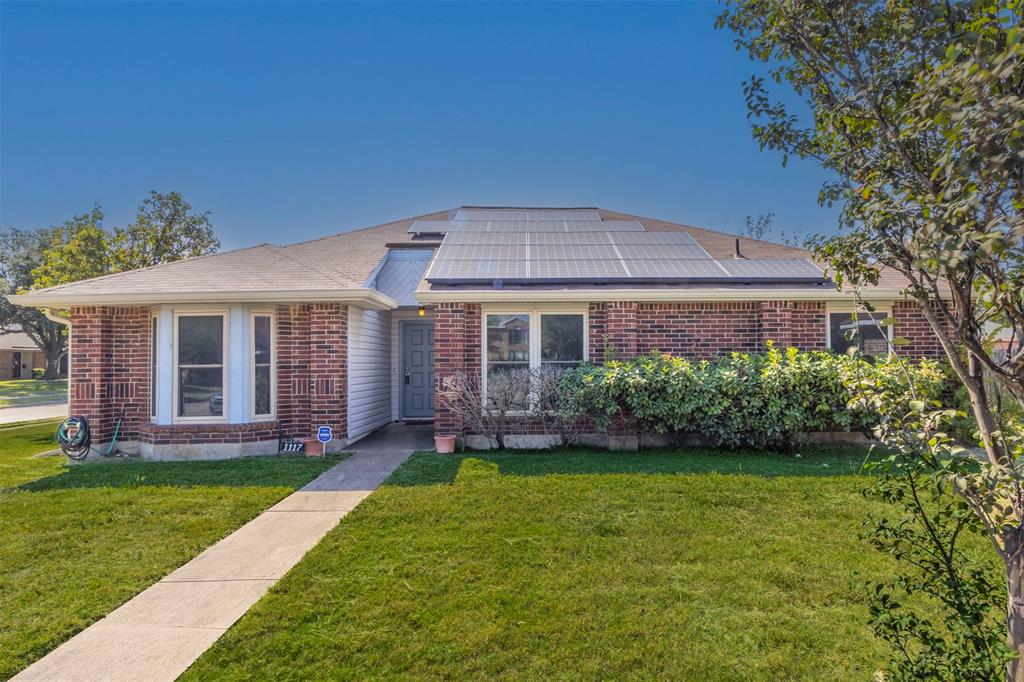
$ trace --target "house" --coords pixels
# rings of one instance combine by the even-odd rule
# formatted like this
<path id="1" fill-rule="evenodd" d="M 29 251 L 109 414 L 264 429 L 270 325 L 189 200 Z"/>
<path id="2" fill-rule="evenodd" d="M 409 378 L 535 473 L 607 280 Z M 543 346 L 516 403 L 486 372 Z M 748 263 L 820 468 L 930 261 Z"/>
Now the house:
<path id="1" fill-rule="evenodd" d="M 306 437 L 322 424 L 333 428 L 333 451 L 394 420 L 433 420 L 438 433 L 465 434 L 457 413 L 434 400 L 436 382 L 455 372 L 486 374 L 510 366 L 532 367 L 635 356 L 655 349 L 697 358 L 759 349 L 769 340 L 806 349 L 844 349 L 850 342 L 843 332 L 852 325 L 864 326 L 860 341 L 868 352 L 884 352 L 884 340 L 862 315 L 855 320 L 853 295 L 839 291 L 801 249 L 602 209 L 463 207 L 285 246 L 267 244 L 53 287 L 11 297 L 15 303 L 70 311 L 71 413 L 88 416 L 98 444 L 110 439 L 118 415 L 125 415 L 119 443 L 150 458 L 224 457 L 276 452 L 279 435 Z M 895 333 L 911 340 L 901 351 L 919 357 L 942 355 L 917 305 L 903 299 L 900 280 L 887 274 L 869 295 L 878 315 L 895 317 Z"/>
<path id="2" fill-rule="evenodd" d="M 46 365 L 45 355 L 31 339 L 27 334 L 21 331 L 11 331 L 0 335 L 0 380 L 23 379 L 31 379 L 33 375 L 33 369 L 45 369 Z"/>

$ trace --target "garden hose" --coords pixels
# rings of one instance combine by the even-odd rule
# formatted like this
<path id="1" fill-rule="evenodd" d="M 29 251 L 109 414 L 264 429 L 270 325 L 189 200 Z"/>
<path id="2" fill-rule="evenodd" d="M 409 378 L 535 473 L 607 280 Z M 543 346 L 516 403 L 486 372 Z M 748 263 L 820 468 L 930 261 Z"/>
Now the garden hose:
<path id="1" fill-rule="evenodd" d="M 91 439 L 91 434 L 88 421 L 85 416 L 72 416 L 62 422 L 57 429 L 56 436 L 58 444 L 65 455 L 74 460 L 84 459 L 90 451 Z"/>
<path id="2" fill-rule="evenodd" d="M 56 437 L 59 446 L 66 456 L 73 460 L 81 460 L 86 458 L 91 450 L 91 432 L 88 420 L 85 416 L 79 415 L 70 417 L 62 422 L 57 428 Z M 104 456 L 109 456 L 114 450 L 124 414 L 122 412 L 118 418 L 113 436 L 107 451 L 99 453 Z"/>

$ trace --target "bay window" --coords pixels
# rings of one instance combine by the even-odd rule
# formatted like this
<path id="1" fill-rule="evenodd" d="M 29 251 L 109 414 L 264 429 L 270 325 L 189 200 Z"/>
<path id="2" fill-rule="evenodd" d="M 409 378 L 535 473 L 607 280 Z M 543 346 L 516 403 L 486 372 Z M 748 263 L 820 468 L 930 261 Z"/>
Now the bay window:
<path id="1" fill-rule="evenodd" d="M 224 419 L 226 396 L 226 313 L 176 314 L 175 319 L 174 389 L 175 397 L 175 417 L 182 421 L 195 420 L 219 421 Z"/>

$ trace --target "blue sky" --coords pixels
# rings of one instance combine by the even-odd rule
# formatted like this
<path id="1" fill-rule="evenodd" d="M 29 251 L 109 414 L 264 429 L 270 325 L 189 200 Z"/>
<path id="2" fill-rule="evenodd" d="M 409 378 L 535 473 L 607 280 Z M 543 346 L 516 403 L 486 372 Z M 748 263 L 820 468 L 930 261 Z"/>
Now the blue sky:
<path id="1" fill-rule="evenodd" d="M 111 225 L 129 222 L 149 189 L 181 191 L 196 208 L 208 209 L 225 247 L 291 242 L 459 205 L 592 205 L 735 232 L 747 216 L 773 210 L 778 228 L 793 232 L 833 232 L 836 211 L 817 207 L 816 196 L 825 173 L 809 162 L 781 167 L 779 155 L 758 150 L 746 120 L 741 83 L 756 67 L 734 48 L 730 34 L 712 29 L 717 3 L 527 4 L 15 3 L 2 3 L 2 146 L 0 150 L 0 224 L 27 228 L 55 224 L 100 202 Z"/>

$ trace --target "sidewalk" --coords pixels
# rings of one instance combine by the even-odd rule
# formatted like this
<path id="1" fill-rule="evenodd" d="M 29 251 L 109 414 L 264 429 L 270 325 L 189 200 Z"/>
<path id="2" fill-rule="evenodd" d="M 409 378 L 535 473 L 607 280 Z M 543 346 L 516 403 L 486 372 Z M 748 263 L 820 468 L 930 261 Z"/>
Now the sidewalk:
<path id="1" fill-rule="evenodd" d="M 68 406 L 66 401 L 41 405 L 6 407 L 0 409 L 0 424 L 47 419 L 60 419 L 68 416 Z"/>
<path id="2" fill-rule="evenodd" d="M 403 427 L 389 427 L 354 445 L 355 454 L 320 476 L 300 491 L 295 492 L 68 641 L 11 679 L 20 681 L 87 680 L 122 680 L 173 681 L 183 672 L 350 511 L 368 496 L 416 449 L 428 442 L 416 432 L 410 440 Z"/>

